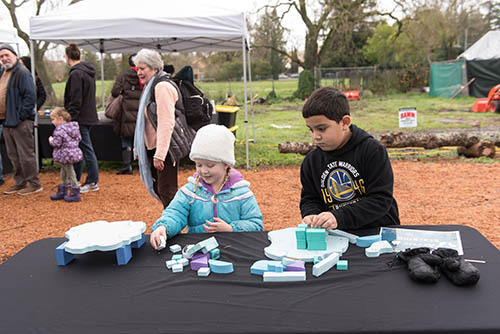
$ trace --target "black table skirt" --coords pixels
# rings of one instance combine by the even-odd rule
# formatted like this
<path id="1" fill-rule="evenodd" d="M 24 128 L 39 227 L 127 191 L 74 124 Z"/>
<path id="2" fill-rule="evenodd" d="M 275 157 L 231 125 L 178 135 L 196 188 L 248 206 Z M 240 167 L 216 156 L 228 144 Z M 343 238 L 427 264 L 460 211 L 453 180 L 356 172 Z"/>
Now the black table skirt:
<path id="1" fill-rule="evenodd" d="M 98 124 L 92 126 L 90 132 L 94 150 L 99 161 L 122 161 L 121 146 L 120 137 L 113 132 L 113 121 L 105 119 L 101 119 Z M 52 148 L 48 142 L 48 138 L 53 134 L 54 127 L 51 123 L 50 118 L 46 117 L 40 117 L 39 120 L 38 127 L 39 153 L 41 158 L 52 158 Z"/>
<path id="2" fill-rule="evenodd" d="M 470 287 L 456 287 L 444 277 L 435 285 L 425 285 L 411 281 L 405 267 L 400 265 L 388 267 L 393 255 L 385 254 L 377 258 L 365 258 L 364 249 L 351 245 L 341 258 L 349 260 L 349 271 L 330 270 L 318 278 L 311 275 L 312 264 L 307 264 L 307 280 L 303 282 L 263 283 L 262 276 L 250 275 L 250 266 L 254 261 L 265 258 L 263 250 L 268 244 L 267 232 L 229 233 L 214 234 L 220 245 L 221 260 L 233 262 L 236 271 L 230 275 L 212 274 L 207 277 L 199 277 L 187 267 L 182 273 L 173 273 L 165 268 L 165 261 L 171 257 L 168 246 L 178 242 L 181 246 L 207 239 L 207 234 L 180 235 L 167 242 L 167 249 L 158 254 L 147 243 L 139 249 L 133 249 L 133 257 L 126 266 L 117 266 L 114 252 L 94 252 L 77 256 L 73 262 L 64 267 L 56 266 L 55 249 L 65 238 L 42 239 L 29 245 L 0 266 L 0 333 L 272 333 L 500 333 L 500 252 L 477 231 L 469 227 L 450 225 L 445 226 L 414 226 L 409 228 L 440 230 L 460 230 L 466 258 L 484 260 L 486 264 L 474 264 L 481 270 L 481 278 L 477 285 Z M 377 230 L 363 231 L 360 235 L 375 234 Z"/>

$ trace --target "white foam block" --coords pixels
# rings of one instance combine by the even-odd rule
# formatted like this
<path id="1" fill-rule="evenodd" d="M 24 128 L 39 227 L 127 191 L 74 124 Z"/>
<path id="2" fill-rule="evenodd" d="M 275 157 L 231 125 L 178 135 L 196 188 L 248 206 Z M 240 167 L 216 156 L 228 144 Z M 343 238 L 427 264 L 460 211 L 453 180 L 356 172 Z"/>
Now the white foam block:
<path id="1" fill-rule="evenodd" d="M 374 243 L 369 247 L 365 249 L 365 255 L 368 257 L 377 257 L 381 254 L 394 252 L 393 248 L 390 243 L 386 240 L 382 240 Z"/>
<path id="2" fill-rule="evenodd" d="M 202 267 L 197 271 L 197 275 L 200 276 L 201 276 L 205 277 L 209 275 L 210 273 L 211 272 L 209 267 Z"/>
<path id="3" fill-rule="evenodd" d="M 169 248 L 172 253 L 176 253 L 181 251 L 181 246 L 177 244 L 175 244 L 169 247 Z"/>
<path id="4" fill-rule="evenodd" d="M 175 260 L 167 260 L 166 263 L 166 267 L 169 269 L 173 267 L 173 265 L 177 264 L 177 261 Z"/>
<path id="5" fill-rule="evenodd" d="M 185 258 L 181 258 L 183 259 L 177 260 L 177 263 L 182 265 L 183 266 L 187 266 L 189 264 L 189 260 Z"/>
<path id="6" fill-rule="evenodd" d="M 289 271 L 291 272 L 264 272 L 263 277 L 263 281 L 266 282 L 279 282 L 300 281 L 305 281 L 306 279 L 306 272 L 304 271 L 299 271 L 295 272 Z"/>
<path id="7" fill-rule="evenodd" d="M 166 246 L 166 240 L 164 236 L 160 236 L 160 246 L 159 244 L 157 250 L 159 251 L 163 250 Z"/>
<path id="8" fill-rule="evenodd" d="M 175 273 L 184 271 L 183 270 L 183 265 L 178 263 L 172 266 L 172 271 Z"/>
<path id="9" fill-rule="evenodd" d="M 333 253 L 327 257 L 313 266 L 312 274 L 317 277 L 321 275 L 332 268 L 337 262 L 339 259 L 340 255 L 337 253 Z"/>

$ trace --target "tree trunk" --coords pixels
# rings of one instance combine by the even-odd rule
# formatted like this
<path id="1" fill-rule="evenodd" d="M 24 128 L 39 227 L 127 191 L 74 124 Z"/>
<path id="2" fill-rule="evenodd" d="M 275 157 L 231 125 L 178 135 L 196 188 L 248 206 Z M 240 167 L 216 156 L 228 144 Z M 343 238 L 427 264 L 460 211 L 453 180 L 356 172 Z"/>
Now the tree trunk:
<path id="1" fill-rule="evenodd" d="M 457 147 L 457 153 L 464 156 L 468 158 L 476 158 L 484 156 L 491 158 L 495 157 L 496 150 L 495 146 L 492 142 L 488 141 L 482 141 L 468 147 L 461 146 Z"/>

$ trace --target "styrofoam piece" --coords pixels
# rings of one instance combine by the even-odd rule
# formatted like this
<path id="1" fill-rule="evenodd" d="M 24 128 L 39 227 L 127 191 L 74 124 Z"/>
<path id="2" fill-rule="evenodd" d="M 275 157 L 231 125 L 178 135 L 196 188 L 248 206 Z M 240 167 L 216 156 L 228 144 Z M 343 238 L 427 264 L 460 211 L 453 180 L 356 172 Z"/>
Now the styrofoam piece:
<path id="1" fill-rule="evenodd" d="M 306 279 L 306 272 L 304 271 L 288 271 L 286 272 L 264 272 L 263 277 L 263 281 L 266 282 L 280 282 L 301 281 L 305 281 Z"/>
<path id="2" fill-rule="evenodd" d="M 214 249 L 218 247 L 219 245 L 215 237 L 211 237 L 198 243 L 200 246 L 200 248 L 203 253 L 207 253 Z"/>
<path id="3" fill-rule="evenodd" d="M 313 266 L 312 274 L 317 277 L 321 275 L 332 268 L 336 264 L 339 259 L 340 255 L 337 253 L 332 253 L 321 261 L 314 265 Z"/>
<path id="4" fill-rule="evenodd" d="M 209 267 L 208 261 L 210 258 L 209 254 L 204 254 L 196 253 L 198 254 L 194 254 L 191 260 L 190 266 L 192 270 L 198 270 L 202 267 Z"/>
<path id="5" fill-rule="evenodd" d="M 163 250 L 166 246 L 166 239 L 162 234 L 160 237 L 160 244 L 158 246 L 157 250 L 159 251 Z"/>
<path id="6" fill-rule="evenodd" d="M 177 263 L 182 265 L 183 267 L 188 265 L 189 264 L 189 260 L 185 258 L 180 258 L 182 259 L 177 260 Z"/>
<path id="7" fill-rule="evenodd" d="M 348 261 L 346 260 L 338 260 L 337 263 L 337 270 L 344 271 L 348 270 Z"/>
<path id="8" fill-rule="evenodd" d="M 174 266 L 173 265 L 177 264 L 177 261 L 175 260 L 167 260 L 165 263 L 167 268 L 170 269 Z"/>
<path id="9" fill-rule="evenodd" d="M 357 238 L 356 245 L 359 247 L 368 247 L 374 243 L 374 242 L 381 241 L 381 235 L 379 234 L 377 235 L 372 235 L 360 237 Z"/>
<path id="10" fill-rule="evenodd" d="M 65 242 L 56 248 L 56 256 L 57 264 L 60 266 L 64 266 L 73 261 L 74 257 L 74 255 L 70 253 L 66 252 L 64 247 L 67 242 Z"/>
<path id="11" fill-rule="evenodd" d="M 109 222 L 105 221 L 97 221 L 82 224 L 71 228 L 64 234 L 68 240 L 65 246 L 65 250 L 72 254 L 83 254 L 92 251 L 108 251 L 115 250 L 141 239 L 146 229 L 146 225 L 144 222 L 124 221 Z"/>
<path id="12" fill-rule="evenodd" d="M 265 248 L 264 252 L 267 257 L 273 260 L 280 260 L 285 257 L 293 258 L 307 262 L 313 262 L 315 256 L 321 256 L 324 258 L 333 253 L 337 253 L 341 254 L 345 252 L 349 246 L 349 242 L 347 238 L 343 237 L 328 235 L 326 237 L 327 246 L 326 250 L 301 250 L 296 248 L 295 227 L 278 230 L 268 232 L 268 238 L 271 242 L 271 245 Z"/>
<path id="13" fill-rule="evenodd" d="M 182 255 L 184 258 L 191 259 L 194 253 L 189 253 L 189 256 L 188 253 L 194 245 L 190 244 L 189 244 L 185 246 L 184 246 L 182 250 Z"/>
<path id="14" fill-rule="evenodd" d="M 194 254 L 200 250 L 201 250 L 201 245 L 198 243 L 194 245 L 188 245 L 191 247 L 187 247 L 186 253 L 185 255 L 183 250 L 183 256 L 187 258 L 191 258 Z"/>
<path id="15" fill-rule="evenodd" d="M 233 272 L 234 271 L 233 266 L 234 265 L 230 262 L 223 261 L 210 259 L 209 261 L 209 265 L 211 272 L 221 274 L 228 274 Z"/>
<path id="16" fill-rule="evenodd" d="M 177 263 L 172 266 L 172 271 L 175 273 L 184 271 L 183 270 L 183 265 L 178 263 Z"/>
<path id="17" fill-rule="evenodd" d="M 286 265 L 286 271 L 305 271 L 305 264 L 304 262 L 299 260 L 299 261 L 294 262 L 290 264 Z"/>
<path id="18" fill-rule="evenodd" d="M 349 242 L 352 244 L 356 244 L 357 239 L 359 236 L 352 234 L 338 229 L 334 229 L 332 230 L 328 230 L 328 234 L 331 235 L 344 237 L 348 238 Z"/>
<path id="19" fill-rule="evenodd" d="M 367 248 L 365 250 L 365 255 L 368 257 L 377 257 L 381 254 L 394 252 L 392 245 L 386 240 L 383 240 L 375 242 Z"/>
<path id="20" fill-rule="evenodd" d="M 132 257 L 131 245 L 125 245 L 115 250 L 116 254 L 117 262 L 118 265 L 125 265 L 129 262 Z"/>
<path id="21" fill-rule="evenodd" d="M 198 276 L 202 276 L 205 277 L 209 275 L 210 273 L 211 272 L 209 267 L 201 267 L 201 268 L 197 270 L 197 274 Z"/>
<path id="22" fill-rule="evenodd" d="M 177 253 L 181 251 L 182 249 L 180 245 L 176 244 L 172 245 L 169 248 L 172 253 Z"/>
<path id="23" fill-rule="evenodd" d="M 265 273 L 264 272 L 268 271 L 268 266 L 271 264 L 281 264 L 281 262 L 279 261 L 261 260 L 257 260 L 259 261 L 254 262 L 251 267 L 250 270 L 251 274 L 259 275 L 263 275 Z"/>

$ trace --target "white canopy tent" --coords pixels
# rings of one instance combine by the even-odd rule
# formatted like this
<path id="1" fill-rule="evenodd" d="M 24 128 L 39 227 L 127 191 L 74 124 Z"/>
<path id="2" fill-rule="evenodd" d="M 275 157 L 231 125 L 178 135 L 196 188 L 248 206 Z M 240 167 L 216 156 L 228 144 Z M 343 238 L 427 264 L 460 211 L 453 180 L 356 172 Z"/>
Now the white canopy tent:
<path id="1" fill-rule="evenodd" d="M 241 50 L 243 55 L 244 98 L 246 149 L 246 165 L 249 169 L 248 138 L 247 76 L 247 69 L 249 65 L 248 36 L 245 13 L 224 8 L 217 7 L 216 2 L 197 0 L 176 1 L 146 0 L 137 1 L 133 0 L 86 0 L 64 8 L 58 11 L 30 18 L 30 40 L 41 40 L 64 45 L 74 42 L 84 49 L 101 52 L 101 71 L 103 71 L 102 53 L 132 53 L 144 48 L 154 49 L 160 52 L 223 51 Z"/>
<path id="2" fill-rule="evenodd" d="M 16 28 L 0 27 L 0 44 L 6 43 L 7 44 L 16 44 L 18 54 L 20 53 L 19 46 L 19 40 Z"/>
<path id="3" fill-rule="evenodd" d="M 458 59 L 463 58 L 467 60 L 487 60 L 495 58 L 500 58 L 500 30 L 493 30 L 488 32 L 484 35 L 476 42 L 456 58 Z"/>

